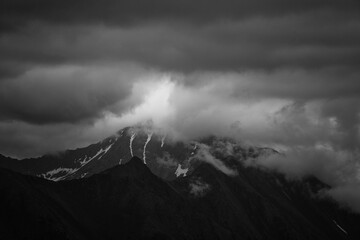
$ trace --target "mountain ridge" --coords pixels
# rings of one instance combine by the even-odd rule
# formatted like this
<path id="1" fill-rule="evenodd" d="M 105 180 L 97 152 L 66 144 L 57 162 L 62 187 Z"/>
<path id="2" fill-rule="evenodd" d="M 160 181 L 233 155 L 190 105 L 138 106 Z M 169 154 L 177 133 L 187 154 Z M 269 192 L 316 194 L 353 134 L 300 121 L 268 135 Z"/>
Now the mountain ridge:
<path id="1" fill-rule="evenodd" d="M 120 237 L 124 239 L 307 239 L 357 239 L 359 232 L 354 230 L 349 231 L 348 227 L 342 219 L 350 218 L 353 224 L 360 221 L 358 216 L 347 217 L 333 207 L 335 214 L 320 208 L 325 202 L 317 202 L 301 191 L 288 192 L 290 199 L 278 190 L 265 191 L 260 186 L 267 182 L 267 174 L 256 169 L 252 172 L 245 172 L 246 178 L 239 176 L 229 177 L 208 163 L 202 163 L 187 176 L 170 181 L 166 181 L 153 174 L 140 158 L 135 156 L 125 164 L 114 167 L 86 178 L 55 182 L 21 174 L 8 170 L 0 169 L 0 190 L 6 198 L 2 198 L 0 207 L 6 214 L 1 216 L 2 224 L 33 239 L 54 234 L 54 239 L 116 239 Z M 19 226 L 15 227 L 6 223 L 16 221 L 16 219 L 9 221 L 16 211 L 20 208 L 25 219 L 30 219 Z M 197 195 L 192 190 L 193 185 L 201 188 L 201 183 L 209 188 Z M 271 188 L 287 189 L 271 182 Z M 49 225 L 46 231 L 41 227 L 44 221 Z M 338 224 L 350 232 L 345 234 L 336 224 Z M 15 234 L 13 240 L 22 238 Z M 4 231 L 3 236 L 11 233 Z"/>
<path id="2" fill-rule="evenodd" d="M 111 239 L 122 234 L 130 240 L 133 233 L 138 239 L 159 234 L 167 240 L 176 235 L 175 239 L 241 239 L 245 237 L 251 239 L 287 239 L 302 235 L 301 239 L 346 239 L 347 235 L 360 237 L 359 232 L 350 222 L 360 222 L 357 215 L 340 209 L 338 205 L 321 196 L 321 190 L 329 188 L 317 179 L 309 180 L 290 181 L 281 174 L 243 164 L 248 158 L 255 159 L 261 155 L 280 154 L 273 149 L 258 147 L 248 147 L 238 144 L 232 140 L 213 137 L 187 143 L 166 141 L 166 136 L 154 134 L 149 129 L 133 128 L 125 128 L 114 135 L 87 147 L 74 150 L 69 150 L 57 155 L 46 155 L 41 158 L 14 162 L 9 165 L 15 171 L 12 175 L 18 184 L 14 191 L 25 200 L 30 199 L 29 205 L 16 201 L 32 217 L 43 219 L 43 214 L 61 225 L 61 229 L 69 228 L 70 235 L 85 236 L 81 229 L 92 229 L 97 238 Z M 39 206 L 32 196 L 49 206 L 39 214 L 26 210 L 30 205 L 39 210 Z M 176 226 L 180 224 L 185 235 L 176 233 Z M 0 155 L 0 166 L 13 161 L 8 158 L 2 161 Z M 116 223 L 131 227 L 117 230 Z M 13 196 L 7 185 L 1 190 Z M 72 232 L 69 221 L 79 226 Z M 137 235 L 137 225 L 141 226 L 141 235 Z M 192 227 L 207 229 L 206 233 Z M 31 190 L 29 194 L 24 186 L 28 186 Z M 30 176 L 17 175 L 16 171 Z M 37 225 L 35 230 L 41 232 L 41 228 Z M 101 224 L 97 225 L 97 219 L 101 219 Z M 11 176 L 3 184 L 10 181 Z M 176 220 L 175 216 L 183 220 Z M 61 217 L 61 222 L 56 215 Z"/>

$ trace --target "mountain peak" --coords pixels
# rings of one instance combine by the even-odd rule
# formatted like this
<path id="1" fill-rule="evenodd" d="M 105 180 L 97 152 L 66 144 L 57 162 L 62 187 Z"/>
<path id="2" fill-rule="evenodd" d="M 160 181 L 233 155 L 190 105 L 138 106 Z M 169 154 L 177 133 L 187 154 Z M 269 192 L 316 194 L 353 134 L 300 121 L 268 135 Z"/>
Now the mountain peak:
<path id="1" fill-rule="evenodd" d="M 126 163 L 125 164 L 116 166 L 107 170 L 102 173 L 104 174 L 108 174 L 115 177 L 138 177 L 142 175 L 148 175 L 148 174 L 152 175 L 152 174 L 149 168 L 144 164 L 143 160 L 138 157 L 134 156 Z"/>
<path id="2" fill-rule="evenodd" d="M 136 176 L 151 172 L 149 168 L 144 164 L 143 160 L 136 156 L 133 156 L 127 163 L 122 166 L 124 170 L 127 174 L 131 175 Z"/>
<path id="3" fill-rule="evenodd" d="M 144 164 L 143 160 L 136 156 L 133 156 L 130 160 L 130 161 L 126 163 L 126 165 L 130 164 L 139 165 L 139 164 L 144 165 Z"/>

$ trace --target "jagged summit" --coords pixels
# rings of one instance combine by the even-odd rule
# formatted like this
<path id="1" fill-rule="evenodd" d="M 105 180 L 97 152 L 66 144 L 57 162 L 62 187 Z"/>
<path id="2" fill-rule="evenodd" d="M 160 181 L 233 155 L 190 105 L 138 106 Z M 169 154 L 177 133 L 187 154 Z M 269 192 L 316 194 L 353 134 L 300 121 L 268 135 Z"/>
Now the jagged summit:
<path id="1" fill-rule="evenodd" d="M 113 167 L 99 174 L 106 175 L 110 175 L 114 177 L 126 177 L 135 178 L 146 175 L 153 175 L 148 167 L 144 164 L 143 160 L 136 156 L 133 156 L 129 161 L 124 164 Z"/>
<path id="2" fill-rule="evenodd" d="M 144 164 L 142 160 L 138 157 L 137 156 L 133 156 L 130 160 L 126 165 L 132 164 L 137 165 L 142 165 Z"/>

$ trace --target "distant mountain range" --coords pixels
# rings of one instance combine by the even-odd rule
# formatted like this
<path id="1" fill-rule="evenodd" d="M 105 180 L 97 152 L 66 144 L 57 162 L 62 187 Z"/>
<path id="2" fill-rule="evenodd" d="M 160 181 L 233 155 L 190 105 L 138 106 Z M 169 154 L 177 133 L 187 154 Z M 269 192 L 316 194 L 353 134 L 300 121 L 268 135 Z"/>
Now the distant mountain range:
<path id="1" fill-rule="evenodd" d="M 250 158 L 255 158 L 265 154 L 279 154 L 274 150 L 265 148 L 245 147 L 231 140 L 213 137 L 187 143 L 173 142 L 164 135 L 152 133 L 151 129 L 132 127 L 123 129 L 113 136 L 87 147 L 32 159 L 17 160 L 1 156 L 0 161 L 0 239 L 322 239 L 360 239 L 360 216 L 341 208 L 332 200 L 322 196 L 321 192 L 330 187 L 313 177 L 298 181 L 288 180 L 281 174 L 258 168 L 245 166 L 241 161 Z"/>

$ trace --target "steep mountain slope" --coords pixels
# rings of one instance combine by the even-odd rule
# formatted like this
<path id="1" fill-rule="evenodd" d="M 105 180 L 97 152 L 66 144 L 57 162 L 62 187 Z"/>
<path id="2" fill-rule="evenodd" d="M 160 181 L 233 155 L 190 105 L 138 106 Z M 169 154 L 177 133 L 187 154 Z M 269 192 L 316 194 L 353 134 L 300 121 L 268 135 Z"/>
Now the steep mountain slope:
<path id="1" fill-rule="evenodd" d="M 22 211 L 26 216 L 27 221 L 21 225 L 11 222 L 6 225 L 6 231 L 2 232 L 3 239 L 20 239 L 25 236 L 29 239 L 53 238 L 64 239 L 81 239 L 92 231 L 91 238 L 98 239 L 215 239 L 222 235 L 222 228 L 218 226 L 215 231 L 211 225 L 203 223 L 210 221 L 203 215 L 196 212 L 191 203 L 167 183 L 151 173 L 139 158 L 134 157 L 131 161 L 124 165 L 118 166 L 86 179 L 67 181 L 56 183 L 4 171 L 0 189 L 5 195 L 21 195 L 22 202 L 12 204 L 11 199 L 4 199 L 1 205 L 1 211 L 5 210 L 9 213 L 1 216 L 1 223 L 6 223 L 11 218 L 20 217 L 22 213 L 16 212 L 19 204 L 22 210 L 44 205 L 44 210 Z M 26 190 L 19 187 L 10 190 L 9 186 L 15 179 L 19 179 L 23 182 L 32 182 L 24 187 L 31 190 L 30 194 L 22 194 Z M 50 225 L 42 232 L 38 219 L 45 221 Z M 62 222 L 58 223 L 58 216 L 69 216 Z M 32 229 L 38 229 L 38 234 L 33 234 Z M 14 235 L 13 232 L 21 232 L 21 236 Z M 32 202 L 34 195 L 38 201 Z M 63 215 L 59 211 L 63 210 Z"/>
<path id="2" fill-rule="evenodd" d="M 242 147 L 236 144 L 230 139 L 221 139 L 214 137 L 210 137 L 186 143 L 182 142 L 175 142 L 160 131 L 155 131 L 150 127 L 138 126 L 125 128 L 121 130 L 114 135 L 99 142 L 86 147 L 73 150 L 69 150 L 36 158 L 25 159 L 21 160 L 13 159 L 0 155 L 0 167 L 10 169 L 22 173 L 30 175 L 37 176 L 54 181 L 76 179 L 87 177 L 105 170 L 114 166 L 126 163 L 133 156 L 139 156 L 155 175 L 167 180 L 172 180 L 182 174 L 186 173 L 196 161 L 190 163 L 193 159 L 198 158 L 197 154 L 200 146 L 210 146 L 212 151 L 218 159 L 223 159 L 229 155 L 228 151 L 229 145 L 234 145 L 231 155 L 235 157 L 239 160 L 243 160 L 249 158 L 255 158 L 262 154 L 272 154 L 277 152 L 271 149 L 256 147 Z"/>
<path id="3" fill-rule="evenodd" d="M 124 163 L 134 155 L 140 156 L 143 160 L 155 174 L 168 179 L 175 178 L 175 172 L 179 164 L 190 157 L 193 152 L 194 147 L 192 143 L 186 144 L 179 142 L 175 143 L 167 140 L 165 135 L 153 134 L 152 130 L 141 126 L 139 127 L 129 127 L 121 130 L 114 135 L 99 142 L 86 147 L 73 150 L 69 150 L 55 154 L 41 156 L 43 157 L 18 160 L 4 157 L 0 155 L 0 167 L 7 168 L 22 173 L 45 178 L 54 181 L 87 177 L 117 165 Z"/>
<path id="4" fill-rule="evenodd" d="M 1 194 L 0 201 L 0 239 L 87 239 L 91 239 L 91 232 L 86 231 L 74 217 L 71 212 L 66 209 L 56 198 L 52 198 L 51 193 L 57 190 L 53 183 L 42 179 L 29 176 L 24 176 L 8 170 L 0 169 L 0 190 Z"/>
<path id="5" fill-rule="evenodd" d="M 231 178 L 207 164 L 201 164 L 190 176 L 176 180 L 173 184 L 185 194 L 191 195 L 191 184 L 198 186 L 205 186 L 200 193 L 201 198 L 195 198 L 195 203 L 199 209 L 203 209 L 210 214 L 213 219 L 218 219 L 220 225 L 225 226 L 229 229 L 236 240 L 245 235 L 251 239 L 347 239 L 350 235 L 358 237 L 359 231 L 345 232 L 339 226 L 339 216 L 347 215 L 347 211 L 339 209 L 337 205 L 328 199 L 314 198 L 315 190 L 308 187 L 323 183 L 318 182 L 314 183 L 308 182 L 317 180 L 310 179 L 303 182 L 293 181 L 288 181 L 280 175 L 251 168 L 245 168 L 239 165 L 238 169 L 239 175 Z M 360 217 L 356 220 L 347 218 L 347 222 L 341 222 L 341 226 L 351 227 Z"/>
<path id="6" fill-rule="evenodd" d="M 167 182 L 153 174 L 140 158 L 134 157 L 128 162 L 87 178 L 55 182 L 11 172 L 7 170 L 0 170 L 0 191 L 4 197 L 0 198 L 0 218 L 1 222 L 0 239 L 96 239 L 359 239 L 359 230 L 350 227 L 360 223 L 360 217 L 343 211 L 330 201 L 323 199 L 316 199 L 311 196 L 315 189 L 307 186 L 315 186 L 322 183 L 310 183 L 313 179 L 303 183 L 287 181 L 282 176 L 252 168 L 237 167 L 238 176 L 228 176 L 206 163 L 199 163 L 194 170 L 185 177 L 180 177 L 171 182 Z"/>
<path id="7" fill-rule="evenodd" d="M 280 174 L 249 166 L 245 162 L 262 156 L 280 153 L 272 149 L 256 147 L 246 147 L 229 139 L 210 137 L 187 143 L 173 142 L 164 135 L 153 133 L 152 129 L 141 126 L 123 129 L 113 136 L 87 147 L 20 161 L 0 155 L 0 166 L 25 174 L 56 181 L 58 183 L 1 170 L 1 191 L 6 197 L 1 199 L 0 206 L 6 206 L 2 215 L 4 229 L 0 233 L 18 239 L 29 234 L 36 240 L 51 234 L 60 239 L 112 239 L 118 236 L 128 239 L 150 238 L 155 236 L 166 239 L 348 239 L 359 239 L 360 235 L 355 223 L 359 223 L 359 216 L 339 208 L 337 204 L 323 197 L 322 190 L 330 187 L 314 178 L 309 178 L 302 181 L 290 181 Z M 20 214 L 25 215 L 20 225 L 15 224 Z M 43 223 L 48 225 L 49 232 L 42 231 Z M 129 162 L 130 157 L 141 156 Z"/>

